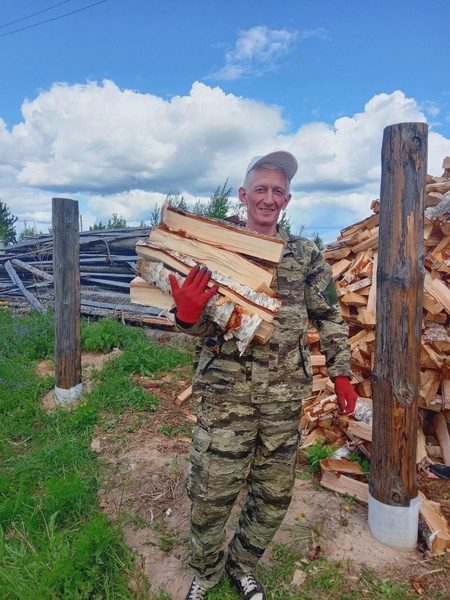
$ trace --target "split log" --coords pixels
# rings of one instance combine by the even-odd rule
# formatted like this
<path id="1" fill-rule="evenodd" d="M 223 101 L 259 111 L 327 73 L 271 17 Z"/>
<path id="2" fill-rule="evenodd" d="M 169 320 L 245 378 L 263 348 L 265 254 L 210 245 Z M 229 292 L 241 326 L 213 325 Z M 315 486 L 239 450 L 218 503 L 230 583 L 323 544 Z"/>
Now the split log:
<path id="1" fill-rule="evenodd" d="M 170 311 L 176 306 L 172 295 L 164 292 L 154 284 L 149 283 L 137 275 L 130 283 L 130 297 L 131 303 L 154 307 L 158 309 Z"/>
<path id="2" fill-rule="evenodd" d="M 167 250 L 175 251 L 188 256 L 200 264 L 206 265 L 212 271 L 217 272 L 257 291 L 263 282 L 269 289 L 272 283 L 274 272 L 260 265 L 233 252 L 182 236 L 178 233 L 163 230 L 160 226 L 152 229 L 149 238 L 149 242 L 159 244 Z"/>
<path id="3" fill-rule="evenodd" d="M 210 219 L 179 210 L 164 203 L 161 212 L 161 224 L 171 230 L 206 243 L 234 252 L 266 261 L 275 265 L 280 263 L 285 244 L 282 239 L 262 235 L 231 224 L 227 222 Z"/>
<path id="4" fill-rule="evenodd" d="M 359 463 L 357 462 L 341 458 L 329 457 L 320 461 L 320 466 L 322 471 L 322 475 L 325 471 L 330 471 L 336 473 L 348 473 L 358 475 L 364 475 L 364 474 Z"/>
<path id="5" fill-rule="evenodd" d="M 421 504 L 419 508 L 419 535 L 425 542 L 429 550 L 433 553 L 444 553 L 450 546 L 450 528 L 445 517 L 440 509 L 440 505 L 430 501 L 420 492 Z"/>
<path id="6" fill-rule="evenodd" d="M 317 427 L 311 431 L 306 435 L 302 441 L 300 448 L 302 450 L 304 450 L 316 443 L 319 439 L 323 441 L 327 438 L 324 430 L 322 427 Z M 305 431 L 303 427 L 303 431 Z"/>
<path id="7" fill-rule="evenodd" d="M 316 401 L 308 406 L 304 406 L 303 412 L 307 417 L 310 421 L 315 421 L 322 418 L 332 412 L 336 411 L 338 407 L 337 399 L 335 393 L 333 395 L 321 398 Z"/>
<path id="8" fill-rule="evenodd" d="M 211 274 L 210 286 L 218 284 L 219 289 L 219 293 L 228 298 L 233 302 L 240 305 L 249 312 L 257 315 L 270 323 L 273 319 L 281 304 L 280 300 L 271 297 L 264 293 L 259 293 L 248 287 L 239 284 L 235 281 L 220 274 L 214 270 Z M 187 275 L 192 268 L 197 265 L 196 261 L 189 257 L 156 244 L 148 242 L 138 242 L 136 245 L 136 252 L 149 263 L 152 261 L 161 262 L 181 273 Z M 139 274 L 143 279 L 148 280 L 141 265 Z M 160 285 L 158 281 L 151 281 L 159 287 Z"/>
<path id="9" fill-rule="evenodd" d="M 444 460 L 444 465 L 450 466 L 450 437 L 445 416 L 442 411 L 434 416 L 433 420 L 433 424 L 435 431 L 437 437 L 442 451 L 442 455 Z"/>
<path id="10" fill-rule="evenodd" d="M 353 440 L 355 437 L 371 442 L 372 440 L 372 425 L 367 423 L 354 420 L 349 420 L 346 431 Z"/>
<path id="11" fill-rule="evenodd" d="M 188 399 L 192 396 L 193 390 L 192 385 L 188 386 L 185 390 L 175 397 L 174 403 L 179 406 Z"/>
<path id="12" fill-rule="evenodd" d="M 442 407 L 444 411 L 450 410 L 450 372 L 446 364 L 442 371 L 442 384 L 441 388 L 442 394 Z"/>
<path id="13" fill-rule="evenodd" d="M 437 301 L 443 305 L 446 311 L 450 314 L 450 291 L 448 287 L 439 279 L 433 279 L 429 273 L 425 273 L 424 286 L 425 291 Z"/>
<path id="14" fill-rule="evenodd" d="M 433 409 L 433 403 L 435 402 L 436 396 L 440 383 L 440 376 L 437 370 L 427 369 L 420 373 L 421 379 L 421 384 L 419 402 L 419 406 L 424 408 Z M 439 406 L 435 406 L 434 410 L 440 410 Z"/>
<path id="15" fill-rule="evenodd" d="M 223 330 L 237 339 L 237 347 L 242 353 L 254 337 L 264 343 L 270 338 L 273 328 L 269 323 L 262 324 L 262 319 L 255 313 L 246 311 L 244 307 L 233 302 L 226 296 L 218 300 L 215 296 L 208 301 L 204 310 L 205 314 Z M 169 280 L 170 271 L 160 262 L 154 262 L 143 260 L 138 260 L 137 269 L 139 276 L 147 282 L 155 285 L 168 296 L 171 290 Z M 181 286 L 185 278 L 177 273 L 173 273 Z"/>

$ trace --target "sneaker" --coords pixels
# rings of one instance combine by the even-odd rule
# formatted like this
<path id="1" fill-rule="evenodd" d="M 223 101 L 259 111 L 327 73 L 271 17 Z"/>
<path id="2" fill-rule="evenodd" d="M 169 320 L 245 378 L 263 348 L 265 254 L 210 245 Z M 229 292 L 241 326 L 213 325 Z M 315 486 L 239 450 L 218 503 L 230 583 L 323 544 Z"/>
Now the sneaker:
<path id="1" fill-rule="evenodd" d="M 195 578 L 194 578 L 192 582 L 188 593 L 185 600 L 205 600 L 206 596 L 208 590 L 203 587 L 199 584 Z"/>
<path id="2" fill-rule="evenodd" d="M 237 588 L 242 598 L 246 600 L 266 600 L 266 595 L 264 590 L 260 582 L 256 579 L 252 573 L 250 573 L 240 579 L 236 579 L 232 578 L 233 583 Z"/>

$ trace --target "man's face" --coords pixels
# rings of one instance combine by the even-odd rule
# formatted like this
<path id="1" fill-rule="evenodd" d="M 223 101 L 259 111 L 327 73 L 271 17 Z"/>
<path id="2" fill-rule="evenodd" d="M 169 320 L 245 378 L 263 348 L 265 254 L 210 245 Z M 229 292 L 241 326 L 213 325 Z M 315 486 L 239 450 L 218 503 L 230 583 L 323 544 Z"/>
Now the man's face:
<path id="1" fill-rule="evenodd" d="M 280 212 L 286 208 L 292 195 L 286 193 L 286 175 L 280 170 L 261 168 L 256 168 L 251 171 L 246 190 L 243 186 L 239 190 L 239 196 L 242 203 L 247 206 L 247 228 L 266 235 L 274 235 L 276 232 L 276 226 L 279 219 Z"/>

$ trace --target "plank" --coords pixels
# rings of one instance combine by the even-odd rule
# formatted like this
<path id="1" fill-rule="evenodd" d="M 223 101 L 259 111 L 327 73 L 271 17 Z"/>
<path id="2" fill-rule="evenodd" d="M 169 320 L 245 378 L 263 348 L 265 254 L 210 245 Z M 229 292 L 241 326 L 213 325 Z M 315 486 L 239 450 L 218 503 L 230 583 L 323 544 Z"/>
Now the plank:
<path id="1" fill-rule="evenodd" d="M 34 275 L 49 282 L 53 282 L 53 275 L 49 274 L 42 270 L 18 259 L 11 259 L 11 264 L 12 264 L 30 272 Z"/>
<path id="2" fill-rule="evenodd" d="M 335 472 L 328 471 L 324 471 L 320 482 L 323 487 L 340 494 L 350 496 L 363 503 L 368 504 L 368 484 L 364 482 L 360 482 L 345 475 L 336 476 Z"/>
<path id="3" fill-rule="evenodd" d="M 8 274 L 15 285 L 19 288 L 23 295 L 33 307 L 37 312 L 44 313 L 46 312 L 46 308 L 42 306 L 35 296 L 28 291 L 23 284 L 16 272 L 10 261 L 5 262 L 5 268 Z"/>

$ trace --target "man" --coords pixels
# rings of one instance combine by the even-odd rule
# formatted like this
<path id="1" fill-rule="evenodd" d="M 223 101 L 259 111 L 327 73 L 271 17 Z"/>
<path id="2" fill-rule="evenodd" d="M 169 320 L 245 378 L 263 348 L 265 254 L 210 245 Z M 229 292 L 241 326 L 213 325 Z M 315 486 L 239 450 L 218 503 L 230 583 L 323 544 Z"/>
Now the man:
<path id="1" fill-rule="evenodd" d="M 272 286 L 283 303 L 273 322 L 274 332 L 266 344 L 251 343 L 241 357 L 233 340 L 224 341 L 217 326 L 201 315 L 206 303 L 217 291 L 217 286 L 207 288 L 211 273 L 204 267 L 192 269 L 182 286 L 171 276 L 172 293 L 176 304 L 176 322 L 182 331 L 205 338 L 193 384 L 195 393 L 202 396 L 192 443 L 187 489 L 192 503 L 190 529 L 190 565 L 195 574 L 186 600 L 199 600 L 206 598 L 208 590 L 219 582 L 225 570 L 245 600 L 266 600 L 265 592 L 255 576 L 255 567 L 282 522 L 292 497 L 299 446 L 299 426 L 302 400 L 312 394 L 312 371 L 307 336 L 308 319 L 319 330 L 322 350 L 326 357 L 328 372 L 333 381 L 342 412 L 348 414 L 353 410 L 357 396 L 350 383 L 351 374 L 347 327 L 341 316 L 330 268 L 315 244 L 304 238 L 290 236 L 278 227 L 279 216 L 291 199 L 290 182 L 298 167 L 295 157 L 286 151 L 277 151 L 262 157 L 254 157 L 247 168 L 244 184 L 239 190 L 240 201 L 248 208 L 246 228 L 264 235 L 279 237 L 285 241 L 285 249 Z M 247 496 L 241 511 L 238 527 L 225 553 L 225 526 L 242 486 L 247 487 Z"/>

